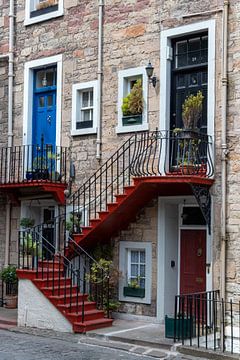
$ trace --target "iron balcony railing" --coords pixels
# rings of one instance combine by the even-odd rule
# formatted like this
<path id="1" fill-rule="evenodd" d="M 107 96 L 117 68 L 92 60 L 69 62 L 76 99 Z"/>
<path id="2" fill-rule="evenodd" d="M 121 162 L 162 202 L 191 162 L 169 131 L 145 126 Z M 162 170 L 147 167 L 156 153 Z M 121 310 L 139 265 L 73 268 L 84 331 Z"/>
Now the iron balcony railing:
<path id="1" fill-rule="evenodd" d="M 213 176 L 214 170 L 212 157 L 213 151 L 213 145 L 211 136 L 199 133 L 182 131 L 178 133 L 173 131 L 156 131 L 152 132 L 137 133 L 132 136 L 100 167 L 72 196 L 69 201 L 69 205 L 72 206 L 73 222 L 73 233 L 74 227 L 89 226 L 89 219 L 96 218 L 99 211 L 103 211 L 107 209 L 107 204 L 115 201 L 114 195 L 123 193 L 125 186 L 132 185 L 132 181 L 133 177 L 185 176 L 195 176 L 208 178 Z"/>
<path id="2" fill-rule="evenodd" d="M 67 171 L 69 166 L 68 161 L 68 149 L 65 147 L 54 146 L 42 143 L 39 145 L 29 145 L 15 146 L 7 148 L 0 148 L 0 184 L 11 184 L 26 183 L 44 181 L 67 183 Z"/>
<path id="3" fill-rule="evenodd" d="M 19 231 L 18 254 L 18 269 L 32 270 L 36 270 L 36 278 L 44 280 L 44 288 L 50 296 L 61 296 L 63 299 L 63 304 L 68 305 L 68 314 L 74 313 L 79 315 L 78 321 L 84 322 L 85 318 L 85 306 L 87 301 L 94 301 L 98 309 L 104 310 L 108 318 L 109 316 L 109 271 L 103 268 L 83 249 L 72 239 L 68 236 L 68 242 L 73 244 L 73 260 L 69 260 L 64 254 L 56 249 L 54 238 L 47 239 L 46 228 L 52 229 L 52 222 L 35 226 L 35 227 Z M 60 239 L 60 229 L 62 226 L 62 216 L 52 220 L 55 222 L 55 229 Z M 94 279 L 97 275 L 97 281 L 93 281 L 92 272 L 92 266 L 94 262 L 96 264 L 95 269 L 98 274 L 94 273 Z"/>
<path id="4" fill-rule="evenodd" d="M 202 347 L 216 351 L 235 353 L 240 354 L 240 301 L 225 301 L 219 297 L 219 291 L 210 291 L 184 295 L 179 295 L 175 297 L 174 333 L 174 340 L 175 342 L 180 340 L 184 345 Z"/>

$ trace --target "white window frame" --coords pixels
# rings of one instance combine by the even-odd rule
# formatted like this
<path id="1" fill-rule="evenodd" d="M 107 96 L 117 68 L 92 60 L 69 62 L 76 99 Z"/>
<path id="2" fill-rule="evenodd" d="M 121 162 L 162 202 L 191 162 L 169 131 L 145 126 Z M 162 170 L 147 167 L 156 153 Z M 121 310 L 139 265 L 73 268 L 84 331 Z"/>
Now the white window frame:
<path id="1" fill-rule="evenodd" d="M 58 0 L 58 10 L 54 11 L 50 11 L 49 13 L 41 15 L 34 17 L 31 18 L 30 16 L 31 8 L 31 1 L 35 1 L 33 0 L 26 0 L 25 3 L 25 19 L 24 24 L 25 26 L 48 20 L 54 18 L 61 16 L 64 14 L 63 0 Z"/>
<path id="2" fill-rule="evenodd" d="M 98 80 L 93 80 L 95 81 L 91 81 L 83 83 L 74 84 L 72 88 L 72 124 L 71 135 L 74 136 L 90 134 L 96 134 L 97 132 L 97 116 L 98 94 Z M 93 89 L 93 126 L 89 128 L 77 129 L 76 128 L 76 124 L 81 110 L 80 107 L 80 94 L 81 92 L 87 90 L 91 90 L 89 89 Z"/>
<path id="3" fill-rule="evenodd" d="M 136 242 L 120 241 L 119 258 L 119 270 L 122 275 L 119 281 L 119 300 L 121 301 L 147 304 L 151 304 L 152 278 L 152 242 Z M 144 250 L 146 255 L 145 260 L 145 296 L 144 298 L 124 296 L 123 293 L 123 288 L 127 285 L 129 273 L 129 268 L 128 270 L 129 262 L 129 250 Z"/>
<path id="4" fill-rule="evenodd" d="M 137 68 L 133 68 L 119 71 L 118 76 L 118 124 L 116 128 L 116 133 L 126 133 L 140 131 L 144 131 L 149 129 L 147 109 L 148 93 L 148 80 L 146 72 L 145 67 L 139 67 Z M 143 100 L 143 107 L 142 120 L 142 124 L 136 125 L 127 125 L 123 126 L 122 121 L 123 114 L 122 111 L 122 103 L 123 99 L 127 94 L 130 89 L 126 89 L 125 83 L 128 78 L 136 77 L 138 76 L 142 76 Z"/>
<path id="5" fill-rule="evenodd" d="M 171 87 L 171 73 L 172 49 L 172 39 L 176 39 L 177 37 L 188 36 L 192 34 L 196 34 L 196 36 L 203 31 L 207 31 L 208 35 L 208 106 L 207 110 L 208 122 L 207 131 L 208 135 L 212 136 L 213 144 L 214 142 L 214 131 L 215 109 L 215 41 L 216 43 L 215 31 L 216 21 L 213 19 L 205 21 L 198 22 L 161 31 L 160 48 L 160 113 L 159 130 L 169 130 L 170 124 L 170 109 Z M 160 164 L 160 171 L 163 175 L 165 172 L 164 166 L 165 162 L 166 146 L 166 142 L 163 142 Z M 214 160 L 214 148 L 210 148 L 210 158 Z"/>

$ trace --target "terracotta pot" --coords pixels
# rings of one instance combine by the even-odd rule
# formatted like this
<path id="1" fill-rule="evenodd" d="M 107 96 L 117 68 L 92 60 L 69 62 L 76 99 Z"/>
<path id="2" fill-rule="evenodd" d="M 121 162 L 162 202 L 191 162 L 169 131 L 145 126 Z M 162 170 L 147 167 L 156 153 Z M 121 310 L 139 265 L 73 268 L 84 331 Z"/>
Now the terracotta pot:
<path id="1" fill-rule="evenodd" d="M 6 295 L 8 296 L 5 296 L 5 303 L 4 307 L 8 309 L 13 309 L 17 308 L 17 298 L 18 300 L 17 296 L 10 295 Z"/>

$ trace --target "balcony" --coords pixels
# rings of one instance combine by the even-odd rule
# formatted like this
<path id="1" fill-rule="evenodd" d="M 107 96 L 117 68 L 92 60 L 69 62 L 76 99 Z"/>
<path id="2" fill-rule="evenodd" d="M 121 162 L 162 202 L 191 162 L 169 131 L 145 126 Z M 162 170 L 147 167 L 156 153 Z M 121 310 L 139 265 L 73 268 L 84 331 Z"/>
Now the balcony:
<path id="1" fill-rule="evenodd" d="M 64 199 L 64 194 L 63 192 L 67 185 L 68 148 L 64 147 L 58 147 L 50 145 L 46 145 L 42 143 L 41 145 L 30 145 L 14 146 L 10 148 L 2 148 L 0 151 L 0 190 L 7 192 L 9 196 L 16 200 L 22 196 L 34 196 L 38 194 L 42 196 L 47 193 L 51 193 L 57 202 L 63 203 Z"/>

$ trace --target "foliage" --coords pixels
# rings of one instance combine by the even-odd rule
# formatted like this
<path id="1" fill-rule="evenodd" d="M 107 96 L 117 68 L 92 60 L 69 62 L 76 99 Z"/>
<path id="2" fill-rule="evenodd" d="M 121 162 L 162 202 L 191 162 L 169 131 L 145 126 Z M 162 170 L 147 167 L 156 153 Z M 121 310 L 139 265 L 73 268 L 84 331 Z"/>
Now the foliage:
<path id="1" fill-rule="evenodd" d="M 185 130 L 186 129 L 193 129 L 197 128 L 197 125 L 202 112 L 202 106 L 204 97 L 201 91 L 198 91 L 197 95 L 192 94 L 187 97 L 186 98 L 182 106 L 182 117 Z"/>
<path id="2" fill-rule="evenodd" d="M 39 244 L 37 248 L 37 242 L 33 240 L 32 234 L 30 233 L 25 233 L 23 237 L 22 243 L 21 246 L 21 253 L 24 255 L 41 256 L 41 245 Z"/>
<path id="3" fill-rule="evenodd" d="M 66 230 L 70 232 L 70 233 L 75 232 L 80 233 L 81 231 L 80 226 L 81 228 L 82 223 L 81 220 L 82 216 L 82 212 L 80 212 L 73 215 L 73 213 L 70 214 L 69 218 L 66 222 Z"/>
<path id="4" fill-rule="evenodd" d="M 92 257 L 98 261 L 102 258 L 106 259 L 107 260 L 111 260 L 113 257 L 113 248 L 112 246 L 108 244 L 104 244 L 98 243 L 93 249 L 91 252 Z"/>
<path id="5" fill-rule="evenodd" d="M 122 110 L 123 116 L 133 115 L 137 115 L 142 114 L 143 108 L 143 103 L 142 84 L 142 80 L 140 79 L 136 81 L 136 82 L 133 86 L 130 92 L 127 96 L 123 98 Z"/>
<path id="6" fill-rule="evenodd" d="M 9 283 L 13 284 L 17 283 L 16 267 L 14 266 L 9 265 L 9 266 L 3 269 L 0 273 L 0 277 L 5 283 Z"/>
<path id="7" fill-rule="evenodd" d="M 28 228 L 32 228 L 34 226 L 35 222 L 35 220 L 30 218 L 24 217 L 25 218 L 21 218 L 20 222 L 20 226 L 27 229 Z"/>
<path id="8" fill-rule="evenodd" d="M 130 279 L 132 280 L 128 281 L 128 287 L 134 288 L 138 289 L 136 288 L 140 288 L 140 281 L 141 277 L 139 276 L 134 279 Z"/>
<path id="9" fill-rule="evenodd" d="M 116 283 L 118 282 L 120 275 L 119 271 L 113 267 L 113 264 L 111 260 L 107 260 L 103 258 L 100 258 L 97 263 L 93 263 L 90 270 L 90 273 L 86 274 L 86 280 L 92 284 L 96 286 L 100 286 L 103 290 L 103 306 L 106 311 L 109 304 L 109 310 L 117 310 L 121 304 L 117 300 L 116 287 Z M 109 301 L 108 298 L 108 285 L 109 287 Z M 109 285 L 107 284 L 109 280 Z"/>
<path id="10" fill-rule="evenodd" d="M 37 4 L 37 10 L 43 9 L 48 7 L 53 6 L 58 4 L 58 1 L 56 0 L 47 0 L 43 1 Z"/>

